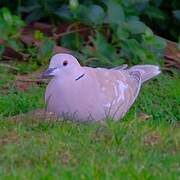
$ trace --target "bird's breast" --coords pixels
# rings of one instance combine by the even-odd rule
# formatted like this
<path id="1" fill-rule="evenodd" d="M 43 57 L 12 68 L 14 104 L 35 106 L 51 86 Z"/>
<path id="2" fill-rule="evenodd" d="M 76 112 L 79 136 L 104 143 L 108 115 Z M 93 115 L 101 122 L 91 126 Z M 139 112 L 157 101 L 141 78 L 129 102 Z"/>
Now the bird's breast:
<path id="1" fill-rule="evenodd" d="M 96 85 L 96 82 L 87 81 L 87 80 L 85 81 L 77 81 L 71 82 L 64 84 L 54 81 L 50 82 L 46 90 L 46 97 L 47 107 L 48 111 L 51 111 L 56 113 L 61 116 L 63 114 L 72 114 L 72 115 L 76 114 L 78 117 L 78 119 L 87 119 L 90 115 L 94 116 L 98 118 L 101 118 L 103 113 L 102 107 L 102 101 L 101 94 L 99 94 L 98 85 Z"/>

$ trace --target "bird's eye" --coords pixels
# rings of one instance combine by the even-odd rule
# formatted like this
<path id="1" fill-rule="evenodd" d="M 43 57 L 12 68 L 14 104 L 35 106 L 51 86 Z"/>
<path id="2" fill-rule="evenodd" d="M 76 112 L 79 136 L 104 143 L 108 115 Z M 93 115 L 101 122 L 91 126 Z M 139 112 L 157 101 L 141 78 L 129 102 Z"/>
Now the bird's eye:
<path id="1" fill-rule="evenodd" d="M 68 65 L 68 61 L 64 61 L 63 64 L 63 66 L 67 66 Z"/>

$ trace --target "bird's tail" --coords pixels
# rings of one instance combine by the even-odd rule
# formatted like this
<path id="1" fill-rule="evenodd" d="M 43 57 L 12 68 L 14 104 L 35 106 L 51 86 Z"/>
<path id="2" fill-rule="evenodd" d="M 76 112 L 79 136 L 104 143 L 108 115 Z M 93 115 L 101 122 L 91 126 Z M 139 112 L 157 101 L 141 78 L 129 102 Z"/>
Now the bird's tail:
<path id="1" fill-rule="evenodd" d="M 159 66 L 153 65 L 136 65 L 132 67 L 128 70 L 131 74 L 131 72 L 138 71 L 141 75 L 141 81 L 144 82 L 156 76 L 161 73 Z"/>

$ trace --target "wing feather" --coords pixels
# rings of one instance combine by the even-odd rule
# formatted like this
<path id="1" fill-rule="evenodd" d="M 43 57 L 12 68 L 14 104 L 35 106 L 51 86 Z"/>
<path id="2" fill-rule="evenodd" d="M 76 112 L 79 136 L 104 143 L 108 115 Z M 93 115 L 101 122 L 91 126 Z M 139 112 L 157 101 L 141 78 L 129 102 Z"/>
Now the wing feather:
<path id="1" fill-rule="evenodd" d="M 104 95 L 105 100 L 106 99 L 104 106 L 107 110 L 109 112 L 108 116 L 109 116 L 116 120 L 124 116 L 124 115 L 129 109 L 132 105 L 137 97 L 138 96 L 141 84 L 141 76 L 139 72 L 135 71 L 131 73 L 127 72 L 126 70 L 122 70 L 122 69 L 118 71 L 113 69 L 109 69 L 97 68 L 99 69 L 95 69 L 96 79 L 97 79 L 100 86 L 100 92 L 101 90 Z"/>

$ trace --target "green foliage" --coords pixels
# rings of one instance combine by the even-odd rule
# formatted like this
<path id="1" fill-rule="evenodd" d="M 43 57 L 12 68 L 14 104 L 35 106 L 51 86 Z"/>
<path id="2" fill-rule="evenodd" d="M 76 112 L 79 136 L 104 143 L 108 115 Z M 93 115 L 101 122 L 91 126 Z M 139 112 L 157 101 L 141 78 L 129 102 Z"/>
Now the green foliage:
<path id="1" fill-rule="evenodd" d="M 180 1 L 178 0 L 152 0 L 154 1 L 150 1 L 147 7 L 143 10 L 143 14 L 142 19 L 158 33 L 160 32 L 162 35 L 163 36 L 169 39 L 176 41 L 178 41 L 178 39 L 180 35 L 179 28 L 180 30 Z"/>
<path id="2" fill-rule="evenodd" d="M 20 33 L 21 28 L 25 26 L 25 24 L 21 19 L 21 18 L 15 15 L 12 15 L 10 11 L 6 8 L 1 8 L 0 11 L 0 28 L 1 40 L 5 41 L 4 42 L 3 45 L 0 45 L 0 54 L 2 54 L 4 50 L 4 46 L 7 46 L 12 48 L 18 51 L 22 50 L 23 46 L 19 39 L 20 37 L 21 31 Z"/>
<path id="3" fill-rule="evenodd" d="M 121 4 L 113 0 L 111 1 L 109 1 L 107 5 L 107 9 L 108 23 L 113 24 L 117 24 L 121 22 L 124 22 L 125 18 L 125 16 L 123 8 Z"/>
<path id="4" fill-rule="evenodd" d="M 44 18 L 46 18 L 53 22 L 54 22 L 55 16 L 55 12 L 61 4 L 62 3 L 66 1 L 60 0 L 46 0 L 42 1 L 36 0 L 28 0 L 26 1 L 21 1 L 21 4 L 18 6 L 17 11 L 21 13 L 27 14 L 26 18 L 24 19 L 29 23 L 34 22 Z"/>
<path id="5" fill-rule="evenodd" d="M 72 33 L 74 34 L 69 34 L 62 37 L 60 41 L 60 43 L 63 47 L 75 50 L 77 50 L 81 49 L 83 44 L 83 40 L 79 33 Z"/>
<path id="6" fill-rule="evenodd" d="M 98 25 L 103 23 L 105 15 L 104 11 L 102 7 L 97 5 L 91 5 L 89 8 L 89 10 L 87 14 L 88 20 L 93 24 Z"/>
<path id="7" fill-rule="evenodd" d="M 131 27 L 129 30 L 127 24 L 121 24 L 123 25 L 116 26 L 113 30 L 111 43 L 108 43 L 107 41 L 103 35 L 98 33 L 96 37 L 93 40 L 93 46 L 96 48 L 93 51 L 88 47 L 82 51 L 85 53 L 87 57 L 96 57 L 98 60 L 96 64 L 96 62 L 92 62 L 95 66 L 99 65 L 106 66 L 116 66 L 116 65 L 124 63 L 125 62 L 121 59 L 128 59 L 130 64 L 147 63 L 162 64 L 161 57 L 163 56 L 163 52 L 166 44 L 164 39 L 158 37 L 154 35 L 150 29 L 144 25 L 143 24 L 143 28 L 145 26 L 146 27 L 143 33 L 137 32 L 138 31 L 136 28 L 135 32 L 131 33 Z M 119 54 L 118 49 L 120 49 L 120 53 Z M 135 23 L 137 22 L 139 21 L 135 21 Z"/>
<path id="8" fill-rule="evenodd" d="M 94 66 L 114 66 L 125 62 L 125 60 L 132 64 L 141 63 L 161 63 L 161 58 L 163 57 L 164 49 L 166 45 L 164 39 L 158 37 L 152 32 L 154 31 L 163 36 L 172 38 L 177 41 L 179 37 L 179 1 L 175 0 L 168 3 L 163 0 L 144 1 L 122 0 L 121 1 L 115 0 L 110 1 L 96 0 L 83 1 L 73 0 L 68 1 L 62 0 L 46 0 L 42 1 L 36 0 L 29 0 L 16 3 L 14 9 L 23 16 L 28 23 L 41 20 L 47 20 L 54 24 L 58 24 L 62 22 L 74 23 L 75 24 L 74 32 L 68 34 L 60 38 L 57 43 L 64 47 L 77 51 L 84 54 L 84 57 L 98 59 L 94 62 L 87 61 L 84 63 L 89 63 Z M 90 38 L 90 42 L 87 46 L 86 44 L 87 39 L 81 36 L 81 33 L 76 32 L 77 29 L 85 26 L 91 30 L 87 32 Z M 35 36 L 39 40 L 44 41 L 46 47 L 48 47 L 47 43 L 43 40 L 44 38 L 40 32 L 36 32 Z M 44 59 L 46 55 L 49 58 L 50 53 L 42 55 L 45 47 L 41 47 L 39 55 L 43 57 L 39 59 Z M 49 51 L 51 50 L 53 45 L 49 44 Z M 8 0 L 3 3 L 8 6 Z M 93 45 L 95 50 L 91 51 Z M 12 19 L 7 16 L 6 19 Z M 11 4 L 9 7 L 13 9 Z M 12 43 L 12 47 L 14 45 L 16 43 Z M 152 27 L 153 31 L 149 28 Z M 167 12 L 166 8 L 169 8 Z M 42 60 L 45 62 L 48 60 Z"/>
<path id="9" fill-rule="evenodd" d="M 37 56 L 38 60 L 38 62 L 41 64 L 46 64 L 48 63 L 50 58 L 52 57 L 53 51 L 55 45 L 55 41 L 47 38 L 45 38 L 42 42 L 42 44 L 39 48 Z"/>
<path id="10" fill-rule="evenodd" d="M 35 39 L 41 41 L 46 37 L 44 35 L 41 31 L 37 30 L 36 30 L 34 34 Z"/>
<path id="11" fill-rule="evenodd" d="M 112 0 L 107 2 L 102 6 L 106 15 L 104 18 L 103 22 L 109 25 L 108 27 L 101 26 L 96 28 L 96 35 L 92 39 L 92 43 L 95 48 L 93 52 L 89 46 L 85 47 L 82 51 L 87 58 L 95 57 L 98 61 L 90 62 L 94 66 L 108 66 L 117 65 L 123 63 L 122 59 L 128 59 L 130 63 L 134 64 L 139 63 L 161 63 L 160 58 L 163 57 L 163 51 L 166 45 L 165 40 L 154 35 L 152 31 L 141 21 L 139 17 L 142 12 L 136 10 L 141 4 L 130 1 L 128 3 L 124 1 L 120 2 Z M 76 16 L 77 20 L 82 22 L 88 25 L 92 24 L 92 26 L 97 25 L 88 18 L 88 10 L 81 10 L 88 8 L 84 5 L 79 5 L 76 11 L 70 12 Z M 107 28 L 110 30 L 111 34 L 107 36 L 106 33 Z M 85 13 L 78 17 L 78 13 L 76 13 L 80 11 Z M 103 16 L 94 16 L 93 18 L 99 17 L 103 18 Z M 97 19 L 100 25 L 102 21 Z"/>
<path id="12" fill-rule="evenodd" d="M 110 15 L 110 21 L 112 20 L 117 22 L 127 17 L 135 14 L 140 17 L 149 25 L 155 30 L 160 31 L 164 36 L 168 37 L 173 38 L 177 41 L 179 34 L 179 22 L 180 0 L 151 0 L 153 1 L 140 0 L 136 1 L 132 0 L 111 0 L 113 1 L 107 0 L 84 0 L 80 1 L 76 0 L 68 0 L 70 1 L 62 0 L 45 0 L 41 1 L 37 0 L 16 1 L 12 3 L 10 0 L 2 0 L 2 5 L 3 5 L 20 14 L 26 15 L 26 19 L 28 22 L 32 22 L 43 19 L 47 19 L 53 22 L 58 22 L 58 18 L 72 21 L 76 20 L 83 21 L 87 22 L 87 18 L 91 23 L 102 23 L 107 21 L 107 14 Z M 169 31 L 169 27 L 171 27 L 171 31 Z M 95 16 L 91 16 L 92 13 Z M 97 21 L 98 18 L 101 21 Z M 105 17 L 103 21 L 103 17 Z"/>
<path id="13" fill-rule="evenodd" d="M 97 33 L 95 37 L 92 40 L 94 48 L 92 49 L 91 47 L 83 48 L 82 51 L 85 56 L 84 60 L 85 59 L 88 59 L 83 63 L 93 66 L 97 67 L 95 66 L 99 65 L 97 66 L 107 67 L 111 67 L 122 63 L 125 61 L 122 61 L 116 52 L 116 48 L 109 43 L 107 41 L 104 36 L 100 33 Z M 88 61 L 88 60 L 90 57 L 94 57 L 92 58 L 96 60 Z"/>
<path id="14" fill-rule="evenodd" d="M 21 74 L 26 74 L 31 73 L 39 69 L 39 64 L 37 60 L 35 60 L 29 59 L 28 64 L 27 66 L 27 62 L 20 62 L 22 63 L 17 62 L 16 65 L 18 69 L 17 72 Z M 40 64 L 42 64 L 41 62 Z"/>

